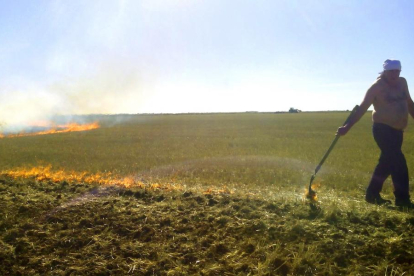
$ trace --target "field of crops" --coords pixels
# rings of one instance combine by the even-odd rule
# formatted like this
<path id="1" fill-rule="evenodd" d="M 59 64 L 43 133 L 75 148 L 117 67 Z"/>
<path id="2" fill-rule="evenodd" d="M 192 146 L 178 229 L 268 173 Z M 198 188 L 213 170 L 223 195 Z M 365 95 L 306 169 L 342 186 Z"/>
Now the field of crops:
<path id="1" fill-rule="evenodd" d="M 371 135 L 370 114 L 365 115 L 347 136 L 340 139 L 315 180 L 318 185 L 318 203 L 311 203 L 303 199 L 304 191 L 316 166 L 334 138 L 336 128 L 348 117 L 346 111 L 290 114 L 250 113 L 227 114 L 148 115 L 86 116 L 83 121 L 98 121 L 101 127 L 90 131 L 0 139 L 0 275 L 7 275 L 253 275 L 413 275 L 414 212 L 389 206 L 377 207 L 364 202 L 364 191 L 380 153 Z M 411 182 L 414 175 L 414 129 L 412 121 L 405 134 L 404 151 L 409 165 Z M 391 180 L 384 186 L 383 197 L 393 200 Z"/>

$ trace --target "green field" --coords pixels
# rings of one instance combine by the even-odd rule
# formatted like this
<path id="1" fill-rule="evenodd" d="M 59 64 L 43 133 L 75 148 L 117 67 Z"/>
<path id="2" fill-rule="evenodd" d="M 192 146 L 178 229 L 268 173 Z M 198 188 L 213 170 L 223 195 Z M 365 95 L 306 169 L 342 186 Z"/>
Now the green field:
<path id="1" fill-rule="evenodd" d="M 0 258 L 2 275 L 34 275 L 38 274 L 61 275 L 122 275 L 128 273 L 135 275 L 390 275 L 414 274 L 414 254 L 410 246 L 414 241 L 414 217 L 411 211 L 397 209 L 392 206 L 377 207 L 364 203 L 364 192 L 380 153 L 372 137 L 370 113 L 366 114 L 347 136 L 341 138 L 314 180 L 321 185 L 318 191 L 319 203 L 311 204 L 302 198 L 313 171 L 335 137 L 335 131 L 347 116 L 348 112 L 291 113 L 251 113 L 217 114 L 84 116 L 85 121 L 99 120 L 101 128 L 90 131 L 0 139 L 0 167 L 4 174 L 0 178 Z M 132 188 L 100 186 L 94 183 L 11 178 L 6 171 L 49 165 L 54 169 L 74 173 L 109 173 L 121 177 L 131 177 L 147 184 L 160 183 L 161 189 Z M 405 134 L 404 150 L 409 166 L 411 183 L 414 175 L 414 129 L 412 121 Z M 383 193 L 385 198 L 393 200 L 391 180 L 387 180 Z M 180 187 L 172 192 L 161 188 L 166 184 Z M 224 188 L 225 192 L 205 194 L 206 190 Z"/>
<path id="2" fill-rule="evenodd" d="M 334 138 L 335 131 L 348 114 L 344 112 L 327 113 L 273 114 L 252 114 L 164 115 L 110 116 L 98 117 L 102 123 L 102 128 L 93 131 L 30 137 L 19 137 L 0 140 L 0 166 L 4 169 L 51 164 L 53 168 L 77 171 L 100 172 L 108 171 L 122 175 L 131 175 L 147 179 L 181 183 L 191 187 L 195 185 L 219 186 L 225 185 L 239 189 L 243 187 L 251 189 L 270 189 L 288 186 L 293 189 L 300 188 L 307 184 L 313 171 Z M 379 152 L 371 134 L 370 114 L 367 114 L 346 137 L 341 138 L 318 175 L 325 186 L 340 191 L 353 191 L 362 194 L 377 160 Z M 414 163 L 414 129 L 409 127 L 405 137 L 404 150 L 409 164 Z"/>

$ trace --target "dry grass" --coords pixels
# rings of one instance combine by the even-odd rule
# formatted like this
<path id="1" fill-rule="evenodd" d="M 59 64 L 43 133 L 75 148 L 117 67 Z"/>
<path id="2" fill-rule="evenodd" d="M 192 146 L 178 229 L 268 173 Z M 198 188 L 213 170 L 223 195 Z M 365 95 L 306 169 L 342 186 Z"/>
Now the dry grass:
<path id="1" fill-rule="evenodd" d="M 110 275 L 114 274 L 153 275 L 316 275 L 402 275 L 396 272 L 413 274 L 411 245 L 414 241 L 414 218 L 412 213 L 397 210 L 392 208 L 368 206 L 356 198 L 340 199 L 337 194 L 322 195 L 319 205 L 310 205 L 292 193 L 276 194 L 270 197 L 250 196 L 242 192 L 231 194 L 205 194 L 188 191 L 151 191 L 138 188 L 128 189 L 115 186 L 93 186 L 86 184 L 77 184 L 42 182 L 27 180 L 16 181 L 4 177 L 0 179 L 1 207 L 0 234 L 0 275 Z"/>
<path id="2" fill-rule="evenodd" d="M 72 133 L 38 137 L 20 137 L 0 140 L 2 175 L 0 179 L 0 275 L 280 275 L 414 275 L 411 245 L 414 241 L 414 217 L 411 211 L 368 205 L 363 201 L 363 191 L 375 163 L 378 153 L 369 132 L 369 118 L 365 117 L 349 135 L 340 140 L 315 181 L 320 184 L 317 203 L 303 202 L 303 192 L 315 167 L 331 142 L 337 123 L 343 121 L 344 113 L 312 113 L 306 114 L 238 114 L 157 116 L 132 116 L 128 122 L 111 127 L 112 117 L 102 117 L 103 128 L 83 133 Z M 405 149 L 409 164 L 413 162 L 411 148 L 413 136 L 407 131 Z M 123 185 L 123 179 L 137 183 L 141 185 Z M 385 196 L 391 198 L 390 185 L 386 185 Z"/>

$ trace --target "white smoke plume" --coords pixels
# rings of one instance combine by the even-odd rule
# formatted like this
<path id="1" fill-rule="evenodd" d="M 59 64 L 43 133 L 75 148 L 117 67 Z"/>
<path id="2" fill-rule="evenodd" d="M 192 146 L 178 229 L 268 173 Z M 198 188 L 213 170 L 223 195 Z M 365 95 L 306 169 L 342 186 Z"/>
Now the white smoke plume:
<path id="1" fill-rule="evenodd" d="M 142 88 L 140 85 L 140 76 L 138 72 L 126 67 L 115 66 L 112 68 L 107 68 L 96 73 L 74 79 L 68 79 L 46 85 L 41 85 L 33 83 L 21 85 L 17 87 L 0 88 L 0 133 L 6 134 L 26 131 L 30 132 L 30 129 L 36 127 L 46 127 L 53 123 L 59 116 L 61 121 L 63 117 L 69 118 L 74 115 L 101 114 L 132 113 L 137 113 L 143 97 Z M 77 116 L 78 121 L 81 117 Z"/>

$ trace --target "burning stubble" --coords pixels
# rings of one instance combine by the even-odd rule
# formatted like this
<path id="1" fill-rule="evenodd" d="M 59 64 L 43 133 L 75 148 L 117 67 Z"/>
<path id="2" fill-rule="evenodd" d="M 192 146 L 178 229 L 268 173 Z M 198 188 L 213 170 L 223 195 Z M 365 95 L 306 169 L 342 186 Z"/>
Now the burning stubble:
<path id="1" fill-rule="evenodd" d="M 119 177 L 109 172 L 103 173 L 76 172 L 72 171 L 58 170 L 52 170 L 52 166 L 41 166 L 29 168 L 19 168 L 1 171 L 1 174 L 14 178 L 33 178 L 38 181 L 51 181 L 56 183 L 65 181 L 69 183 L 79 183 L 120 186 L 128 188 L 133 187 L 139 187 L 143 188 L 146 187 L 145 183 L 132 177 Z M 160 187 L 160 184 L 147 187 L 154 189 Z"/>
<path id="2" fill-rule="evenodd" d="M 10 87 L 0 86 L 0 133 L 6 134 L 13 134 L 39 132 L 54 129 L 70 128 L 71 126 L 61 127 L 59 123 L 47 123 L 48 127 L 42 128 L 44 124 L 36 124 L 40 121 L 53 122 L 53 118 L 57 116 L 66 116 L 94 114 L 118 114 L 137 113 L 145 98 L 145 91 L 141 84 L 141 79 L 138 68 L 120 62 L 116 64 L 104 64 L 94 72 L 83 76 L 63 79 L 46 84 L 34 83 L 17 83 Z M 73 123 L 82 124 L 86 122 L 76 121 L 68 121 L 64 124 Z"/>
<path id="3" fill-rule="evenodd" d="M 56 183 L 61 183 L 65 182 L 70 184 L 83 183 L 92 185 L 111 186 L 116 186 L 126 188 L 139 188 L 147 190 L 180 191 L 186 190 L 184 186 L 178 183 L 174 183 L 146 181 L 139 177 L 131 175 L 127 176 L 122 176 L 109 172 L 104 172 L 92 173 L 85 171 L 81 172 L 61 170 L 53 170 L 51 165 L 46 166 L 24 167 L 0 171 L 0 174 L 15 179 L 34 179 L 40 182 L 44 181 Z M 230 194 L 234 193 L 225 186 L 212 188 L 202 189 L 202 193 L 207 195 L 218 194 Z"/>
<path id="4" fill-rule="evenodd" d="M 36 124 L 30 127 L 31 131 L 25 130 L 21 132 L 12 134 L 8 134 L 0 133 L 0 138 L 9 138 L 27 136 L 45 135 L 50 134 L 54 134 L 72 132 L 84 131 L 96 129 L 100 127 L 99 123 L 95 122 L 90 124 L 83 124 L 71 123 L 64 125 L 54 125 L 50 123 L 44 124 Z"/>
<path id="5" fill-rule="evenodd" d="M 311 185 L 311 190 L 310 192 L 308 188 L 305 189 L 304 196 L 305 199 L 308 199 L 314 202 L 316 202 L 318 199 L 316 192 L 316 191 L 321 185 L 321 183 L 315 183 Z"/>

